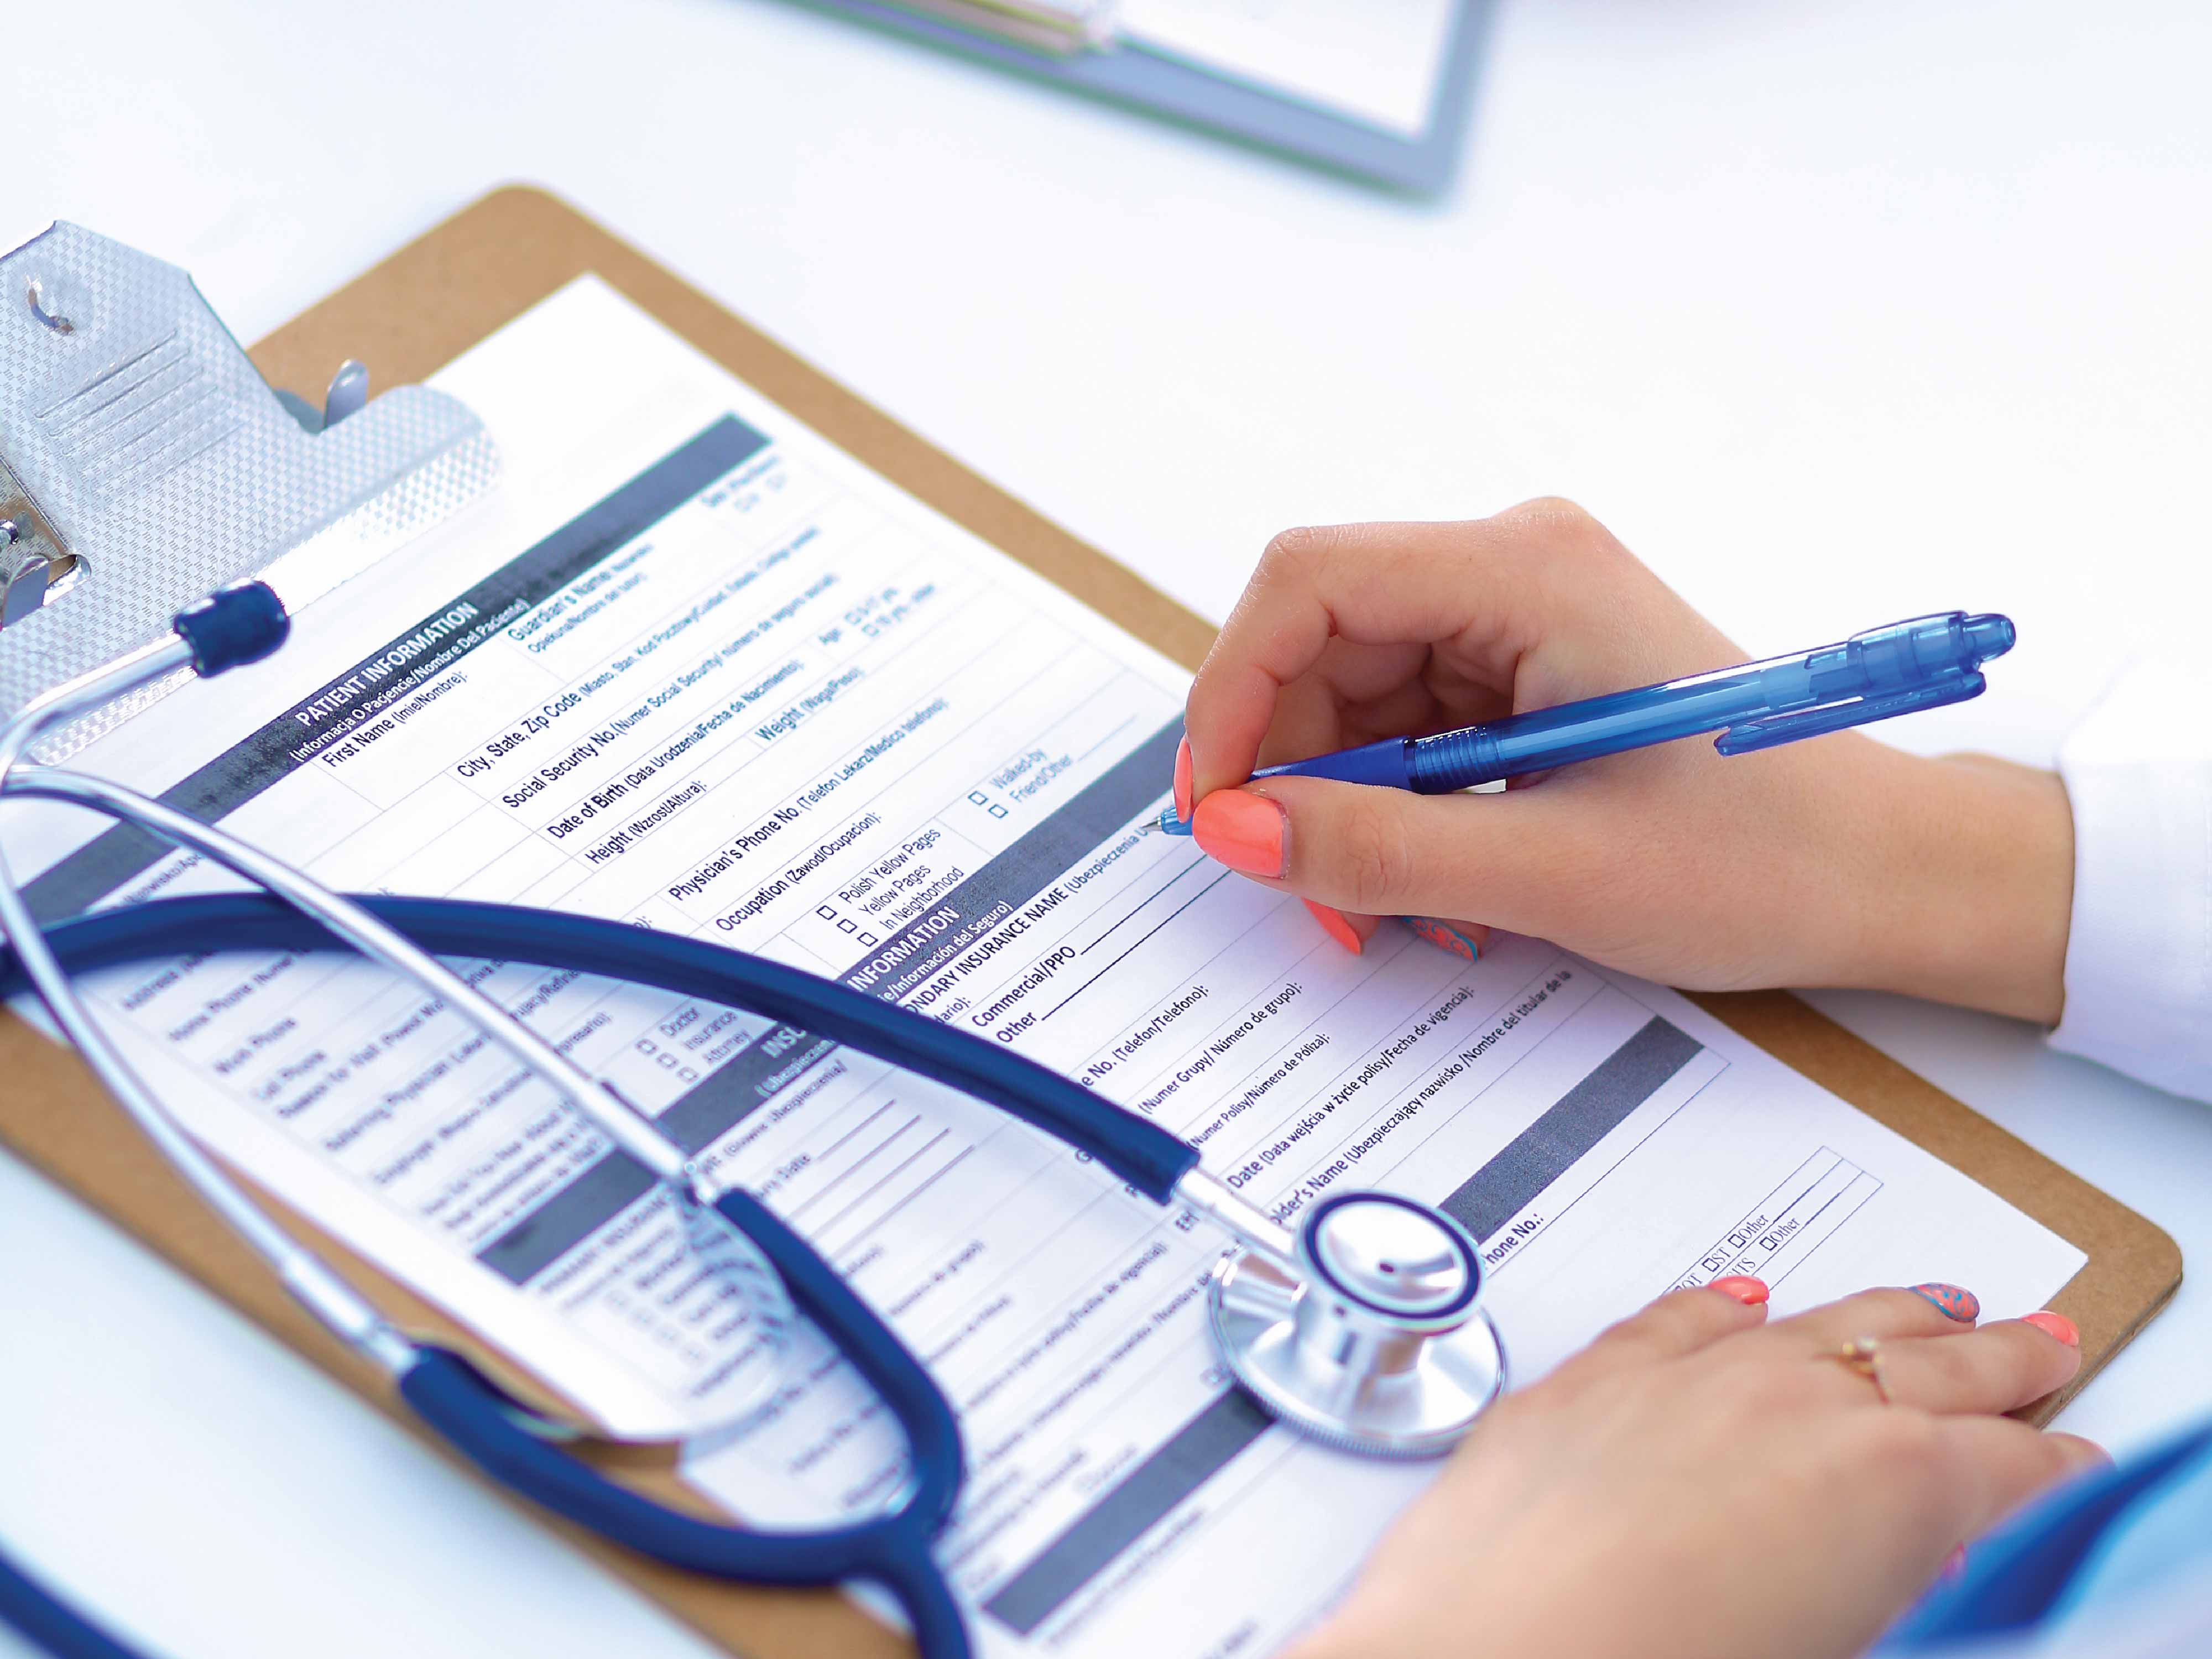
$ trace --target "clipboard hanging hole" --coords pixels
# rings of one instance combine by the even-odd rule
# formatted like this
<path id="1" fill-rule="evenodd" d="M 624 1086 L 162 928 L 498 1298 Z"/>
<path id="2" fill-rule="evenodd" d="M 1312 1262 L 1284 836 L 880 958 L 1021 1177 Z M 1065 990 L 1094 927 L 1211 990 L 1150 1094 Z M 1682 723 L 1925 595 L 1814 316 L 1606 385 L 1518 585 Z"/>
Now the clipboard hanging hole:
<path id="1" fill-rule="evenodd" d="M 82 320 L 82 307 L 72 304 L 66 286 L 51 278 L 31 277 L 27 283 L 26 301 L 34 319 L 51 331 L 65 336 L 75 333 Z"/>

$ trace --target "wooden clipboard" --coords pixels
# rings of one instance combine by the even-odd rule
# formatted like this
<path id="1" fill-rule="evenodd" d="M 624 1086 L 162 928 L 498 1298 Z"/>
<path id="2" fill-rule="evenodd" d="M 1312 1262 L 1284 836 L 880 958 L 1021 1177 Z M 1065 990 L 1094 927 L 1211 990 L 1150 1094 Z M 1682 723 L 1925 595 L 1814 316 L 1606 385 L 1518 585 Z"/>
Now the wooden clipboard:
<path id="1" fill-rule="evenodd" d="M 262 342 L 250 355 L 272 385 L 313 391 L 349 356 L 368 362 L 383 385 L 418 381 L 577 276 L 595 273 L 708 356 L 900 486 L 1182 664 L 1194 667 L 1212 639 L 1212 628 L 1117 564 L 906 429 L 564 204 L 538 190 L 512 186 L 480 200 Z M 2086 1251 L 2088 1261 L 2052 1304 L 2080 1327 L 2085 1363 L 2070 1388 L 2030 1409 L 2037 1421 L 2052 1414 L 2170 1299 L 2180 1282 L 2180 1252 L 2166 1233 L 1788 994 L 1699 995 L 1700 1006 L 1797 1070 L 1961 1170 Z M 412 1426 L 382 1379 L 312 1322 L 152 1151 L 75 1057 L 8 1013 L 0 1016 L 0 1140 L 381 1408 Z M 725 1650 L 758 1659 L 906 1654 L 908 1644 L 834 1592 L 766 1591 L 721 1584 L 659 1566 L 553 1521 L 616 1571 Z M 458 1336 L 450 1321 L 294 1217 L 297 1230 L 408 1328 Z M 602 1456 L 636 1486 L 702 1513 L 712 1507 L 678 1481 L 667 1457 L 610 1449 Z"/>

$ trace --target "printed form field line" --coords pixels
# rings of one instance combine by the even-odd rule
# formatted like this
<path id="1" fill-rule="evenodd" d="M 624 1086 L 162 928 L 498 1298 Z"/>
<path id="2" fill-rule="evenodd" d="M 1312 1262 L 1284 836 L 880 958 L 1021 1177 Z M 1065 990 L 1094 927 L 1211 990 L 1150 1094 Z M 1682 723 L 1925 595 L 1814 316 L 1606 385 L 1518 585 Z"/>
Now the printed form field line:
<path id="1" fill-rule="evenodd" d="M 1180 915 L 1230 878 L 1234 872 L 1224 870 L 1096 972 L 1041 1017 L 1040 1024 L 1058 1014 L 1164 930 Z"/>
<path id="2" fill-rule="evenodd" d="M 1117 931 L 1136 919 L 1149 904 L 1195 872 L 1208 867 L 1211 861 L 1202 858 L 1194 858 L 1123 914 L 1103 932 L 1079 948 L 1079 956 L 1087 954 L 1102 945 Z M 1116 898 L 1142 878 L 1133 876 L 1130 881 L 1109 896 Z"/>

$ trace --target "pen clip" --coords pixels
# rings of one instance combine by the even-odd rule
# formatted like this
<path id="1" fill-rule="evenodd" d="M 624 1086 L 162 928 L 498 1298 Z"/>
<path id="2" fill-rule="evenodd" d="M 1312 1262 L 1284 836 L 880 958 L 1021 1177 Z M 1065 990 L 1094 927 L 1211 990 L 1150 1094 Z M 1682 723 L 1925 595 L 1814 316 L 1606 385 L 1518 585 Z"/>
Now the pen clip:
<path id="1" fill-rule="evenodd" d="M 1985 690 L 1985 678 L 1977 672 L 1945 676 L 1929 684 L 1877 697 L 1856 699 L 1806 711 L 1756 720 L 1725 729 L 1716 739 L 1715 747 L 1723 757 L 1744 754 L 1913 712 L 1969 700 Z"/>

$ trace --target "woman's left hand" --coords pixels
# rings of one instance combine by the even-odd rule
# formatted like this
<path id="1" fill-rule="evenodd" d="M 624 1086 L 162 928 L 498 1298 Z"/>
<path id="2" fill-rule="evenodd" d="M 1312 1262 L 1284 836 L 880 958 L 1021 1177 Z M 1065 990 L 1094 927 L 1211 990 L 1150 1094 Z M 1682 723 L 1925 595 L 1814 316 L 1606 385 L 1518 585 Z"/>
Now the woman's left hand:
<path id="1" fill-rule="evenodd" d="M 1486 1416 L 1428 1493 L 1402 1517 L 1365 1566 L 1345 1604 L 1290 1659 L 1442 1659 L 1522 1653 L 1555 1659 L 1838 1659 L 1861 1652 L 1934 1581 L 1951 1553 L 2035 1495 L 2104 1457 L 2090 1442 L 2039 1431 L 1998 1415 L 2063 1385 L 2081 1362 L 2069 1323 L 2052 1314 L 1974 1328 L 1972 1297 L 1948 1286 L 1874 1291 L 1768 1325 L 1758 1280 L 1739 1279 L 1667 1296 Z M 1838 1358 L 1847 1342 L 1877 1340 L 1882 1389 Z"/>

